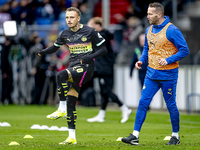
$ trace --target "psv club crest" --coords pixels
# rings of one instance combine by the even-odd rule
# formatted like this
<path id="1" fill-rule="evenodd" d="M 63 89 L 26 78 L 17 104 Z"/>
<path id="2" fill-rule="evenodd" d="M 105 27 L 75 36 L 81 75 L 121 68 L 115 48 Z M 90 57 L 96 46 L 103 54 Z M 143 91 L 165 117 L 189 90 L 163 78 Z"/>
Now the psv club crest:
<path id="1" fill-rule="evenodd" d="M 87 38 L 86 37 L 82 37 L 81 39 L 83 42 L 87 41 Z"/>

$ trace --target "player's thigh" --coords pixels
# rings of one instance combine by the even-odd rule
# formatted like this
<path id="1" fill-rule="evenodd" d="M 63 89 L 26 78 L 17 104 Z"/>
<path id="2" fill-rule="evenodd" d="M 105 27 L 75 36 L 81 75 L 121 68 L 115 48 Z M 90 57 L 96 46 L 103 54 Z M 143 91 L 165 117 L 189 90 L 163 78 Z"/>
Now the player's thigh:
<path id="1" fill-rule="evenodd" d="M 113 78 L 109 77 L 99 77 L 99 80 L 100 90 L 102 94 L 107 94 L 112 90 L 113 84 Z"/>
<path id="2" fill-rule="evenodd" d="M 160 88 L 159 82 L 155 80 L 149 79 L 151 78 L 146 77 L 144 81 L 144 84 L 142 90 L 141 100 L 148 100 L 150 103 L 151 101 L 154 96 L 158 91 Z"/>
<path id="3" fill-rule="evenodd" d="M 76 66 L 75 66 L 71 68 L 68 68 L 68 70 L 69 70 L 71 74 L 73 79 L 73 83 L 80 86 L 80 87 L 85 83 L 89 81 L 92 77 L 94 72 L 94 66 L 89 64 L 81 64 Z"/>

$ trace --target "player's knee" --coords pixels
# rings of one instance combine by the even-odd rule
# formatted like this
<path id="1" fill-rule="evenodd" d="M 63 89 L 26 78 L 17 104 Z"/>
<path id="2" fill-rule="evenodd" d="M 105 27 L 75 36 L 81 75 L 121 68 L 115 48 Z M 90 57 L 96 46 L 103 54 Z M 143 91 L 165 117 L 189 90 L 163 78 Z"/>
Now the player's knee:
<path id="1" fill-rule="evenodd" d="M 138 109 L 147 110 L 149 105 L 149 103 L 143 100 L 140 100 L 139 104 Z"/>
<path id="2" fill-rule="evenodd" d="M 104 96 L 108 96 L 109 95 L 109 91 L 107 90 L 102 89 L 101 91 L 101 95 Z"/>
<path id="3" fill-rule="evenodd" d="M 178 109 L 176 105 L 177 104 L 170 104 L 166 106 L 168 107 L 167 108 L 169 112 L 174 112 L 178 111 Z"/>
<path id="4" fill-rule="evenodd" d="M 68 78 L 68 73 L 64 70 L 60 71 L 56 74 L 57 83 L 58 82 L 62 82 L 64 79 L 66 81 Z"/>

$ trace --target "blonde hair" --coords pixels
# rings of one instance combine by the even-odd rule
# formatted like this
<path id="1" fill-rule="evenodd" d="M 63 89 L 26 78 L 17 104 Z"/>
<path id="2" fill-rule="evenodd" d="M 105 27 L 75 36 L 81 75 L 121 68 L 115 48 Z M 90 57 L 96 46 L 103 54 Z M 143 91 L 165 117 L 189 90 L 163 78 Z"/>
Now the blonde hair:
<path id="1" fill-rule="evenodd" d="M 66 12 L 69 11 L 74 11 L 79 15 L 77 16 L 81 16 L 81 13 L 79 9 L 75 7 L 69 7 L 71 8 L 67 8 Z"/>

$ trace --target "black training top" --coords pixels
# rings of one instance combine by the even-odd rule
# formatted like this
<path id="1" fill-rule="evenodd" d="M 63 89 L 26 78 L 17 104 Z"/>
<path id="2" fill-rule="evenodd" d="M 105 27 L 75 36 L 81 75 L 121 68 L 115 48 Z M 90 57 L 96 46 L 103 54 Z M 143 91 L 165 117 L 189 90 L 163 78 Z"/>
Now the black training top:
<path id="1" fill-rule="evenodd" d="M 113 77 L 113 73 L 114 73 L 113 67 L 115 62 L 115 54 L 114 54 L 110 40 L 114 39 L 113 38 L 113 34 L 112 34 L 107 30 L 103 29 L 103 30 L 99 32 L 105 40 L 106 47 L 108 52 L 104 55 L 95 59 L 95 69 L 98 74 L 98 76 L 108 76 Z"/>
<path id="2" fill-rule="evenodd" d="M 81 24 L 81 25 L 80 29 L 76 32 L 71 31 L 69 28 L 63 31 L 58 37 L 54 44 L 55 46 L 60 47 L 63 45 L 67 45 L 70 51 L 70 61 L 75 61 L 86 55 L 89 55 L 95 52 L 95 47 L 100 46 L 105 40 L 95 29 Z"/>

